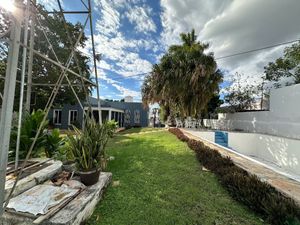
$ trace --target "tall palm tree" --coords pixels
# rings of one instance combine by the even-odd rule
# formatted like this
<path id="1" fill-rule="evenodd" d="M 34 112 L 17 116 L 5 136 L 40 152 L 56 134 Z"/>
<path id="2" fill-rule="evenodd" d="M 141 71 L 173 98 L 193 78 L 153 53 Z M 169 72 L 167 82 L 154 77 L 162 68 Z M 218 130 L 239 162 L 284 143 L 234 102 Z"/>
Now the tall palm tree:
<path id="1" fill-rule="evenodd" d="M 180 35 L 182 41 L 182 45 L 175 45 L 171 46 L 166 54 L 161 58 L 160 63 L 153 66 L 153 70 L 145 80 L 142 89 L 143 102 L 146 104 L 157 102 L 170 111 L 176 111 L 181 116 L 198 116 L 206 108 L 209 101 L 218 89 L 218 86 L 222 79 L 222 73 L 218 70 L 214 57 L 212 53 L 205 54 L 204 51 L 210 45 L 197 41 L 194 29 L 189 33 Z"/>

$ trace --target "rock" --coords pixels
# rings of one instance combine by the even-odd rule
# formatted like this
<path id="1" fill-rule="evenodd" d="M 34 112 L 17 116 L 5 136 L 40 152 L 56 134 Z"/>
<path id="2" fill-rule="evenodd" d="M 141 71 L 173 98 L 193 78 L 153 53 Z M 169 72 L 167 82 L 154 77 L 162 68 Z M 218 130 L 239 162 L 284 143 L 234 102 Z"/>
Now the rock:
<path id="1" fill-rule="evenodd" d="M 70 188 L 79 189 L 84 189 L 86 186 L 82 183 L 80 181 L 74 180 L 66 180 L 68 181 L 64 181 L 63 184 L 69 186 Z"/>
<path id="2" fill-rule="evenodd" d="M 115 187 L 119 186 L 120 185 L 120 181 L 113 181 L 112 186 Z"/>
<path id="3" fill-rule="evenodd" d="M 115 157 L 113 156 L 111 156 L 107 159 L 110 161 L 116 160 L 115 159 Z"/>

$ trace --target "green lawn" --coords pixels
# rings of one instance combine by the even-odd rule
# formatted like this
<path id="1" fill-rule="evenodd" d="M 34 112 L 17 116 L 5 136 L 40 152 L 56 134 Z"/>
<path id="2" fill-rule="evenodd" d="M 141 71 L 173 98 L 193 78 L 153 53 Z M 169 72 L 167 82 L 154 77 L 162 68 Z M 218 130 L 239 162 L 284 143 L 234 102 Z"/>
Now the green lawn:
<path id="1" fill-rule="evenodd" d="M 108 154 L 115 157 L 115 160 L 110 162 L 108 170 L 112 172 L 114 181 L 119 181 L 119 185 L 114 185 L 110 186 L 105 194 L 103 199 L 88 222 L 90 224 L 132 225 L 151 224 L 155 225 L 162 224 L 176 224 L 180 225 L 191 224 L 218 224 L 222 225 L 237 224 L 265 224 L 257 216 L 242 205 L 232 199 L 228 194 L 221 186 L 215 176 L 210 172 L 202 171 L 201 167 L 196 160 L 193 152 L 188 148 L 186 144 L 178 141 L 176 137 L 167 131 L 162 130 L 157 132 L 145 134 L 139 133 L 133 135 L 117 136 L 110 143 L 108 149 Z"/>
<path id="2" fill-rule="evenodd" d="M 163 128 L 157 128 L 149 127 L 147 128 L 135 128 L 127 129 L 119 133 L 120 135 L 127 134 L 139 133 L 144 132 L 148 132 L 160 130 Z"/>

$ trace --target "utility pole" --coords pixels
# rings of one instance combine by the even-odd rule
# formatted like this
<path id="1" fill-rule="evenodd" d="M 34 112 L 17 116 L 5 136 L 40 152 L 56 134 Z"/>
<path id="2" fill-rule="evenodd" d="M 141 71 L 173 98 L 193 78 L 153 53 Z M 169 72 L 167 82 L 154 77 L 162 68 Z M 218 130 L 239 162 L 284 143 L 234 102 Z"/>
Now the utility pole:
<path id="1" fill-rule="evenodd" d="M 5 188 L 6 174 L 8 155 L 11 128 L 13 112 L 13 107 L 15 92 L 16 80 L 18 61 L 20 41 L 21 25 L 21 20 L 22 16 L 20 14 L 19 17 L 15 16 L 12 23 L 10 37 L 10 41 L 8 53 L 7 67 L 6 69 L 5 84 L 4 88 L 2 105 L 0 125 L 0 217 L 3 213 L 4 193 Z"/>
<path id="2" fill-rule="evenodd" d="M 96 86 L 97 97 L 98 113 L 99 119 L 99 123 L 102 124 L 102 119 L 101 104 L 100 93 L 99 80 L 97 66 L 97 57 L 100 61 L 100 59 L 96 54 L 94 44 L 93 24 L 92 19 L 92 13 L 91 0 L 88 0 L 88 7 L 89 15 L 90 29 L 92 45 L 93 59 L 96 81 L 97 87 Z"/>
<path id="3" fill-rule="evenodd" d="M 31 22 L 30 31 L 30 35 L 29 48 L 30 46 L 29 53 L 28 65 L 27 80 L 27 86 L 26 97 L 25 110 L 28 112 L 30 112 L 31 99 L 32 85 L 32 76 L 33 58 L 34 41 L 35 27 L 35 14 L 33 13 L 31 13 Z M 36 0 L 33 0 L 32 3 L 33 4 L 35 5 L 36 4 Z"/>

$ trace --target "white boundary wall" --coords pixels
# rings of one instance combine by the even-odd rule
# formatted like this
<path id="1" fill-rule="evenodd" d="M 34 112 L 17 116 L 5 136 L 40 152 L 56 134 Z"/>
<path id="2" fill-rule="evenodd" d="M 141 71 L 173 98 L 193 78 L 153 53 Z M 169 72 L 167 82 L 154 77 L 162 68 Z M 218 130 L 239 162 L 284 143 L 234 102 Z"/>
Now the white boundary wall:
<path id="1" fill-rule="evenodd" d="M 232 113 L 222 114 L 218 114 L 218 120 L 204 120 L 204 124 L 209 127 L 213 129 L 236 130 L 242 130 L 248 132 L 261 133 L 268 134 L 285 137 L 292 138 L 300 139 L 300 84 L 295 85 L 282 88 L 272 90 L 270 97 L 270 111 L 246 112 Z"/>
<path id="2" fill-rule="evenodd" d="M 252 133 L 236 132 L 228 132 L 228 147 L 235 151 L 265 164 L 296 179 L 300 179 L 300 153 L 299 149 L 300 145 L 300 140 L 298 140 L 280 137 L 268 135 Z M 214 131 L 191 131 L 187 131 L 193 135 L 197 136 L 214 143 Z"/>
<path id="3" fill-rule="evenodd" d="M 262 159 L 267 164 L 274 164 L 282 169 L 287 172 L 295 175 L 300 176 L 300 153 L 299 149 L 300 145 L 300 140 L 291 139 L 261 134 L 247 133 L 228 132 L 228 146 L 237 151 L 241 153 L 258 159 Z"/>

